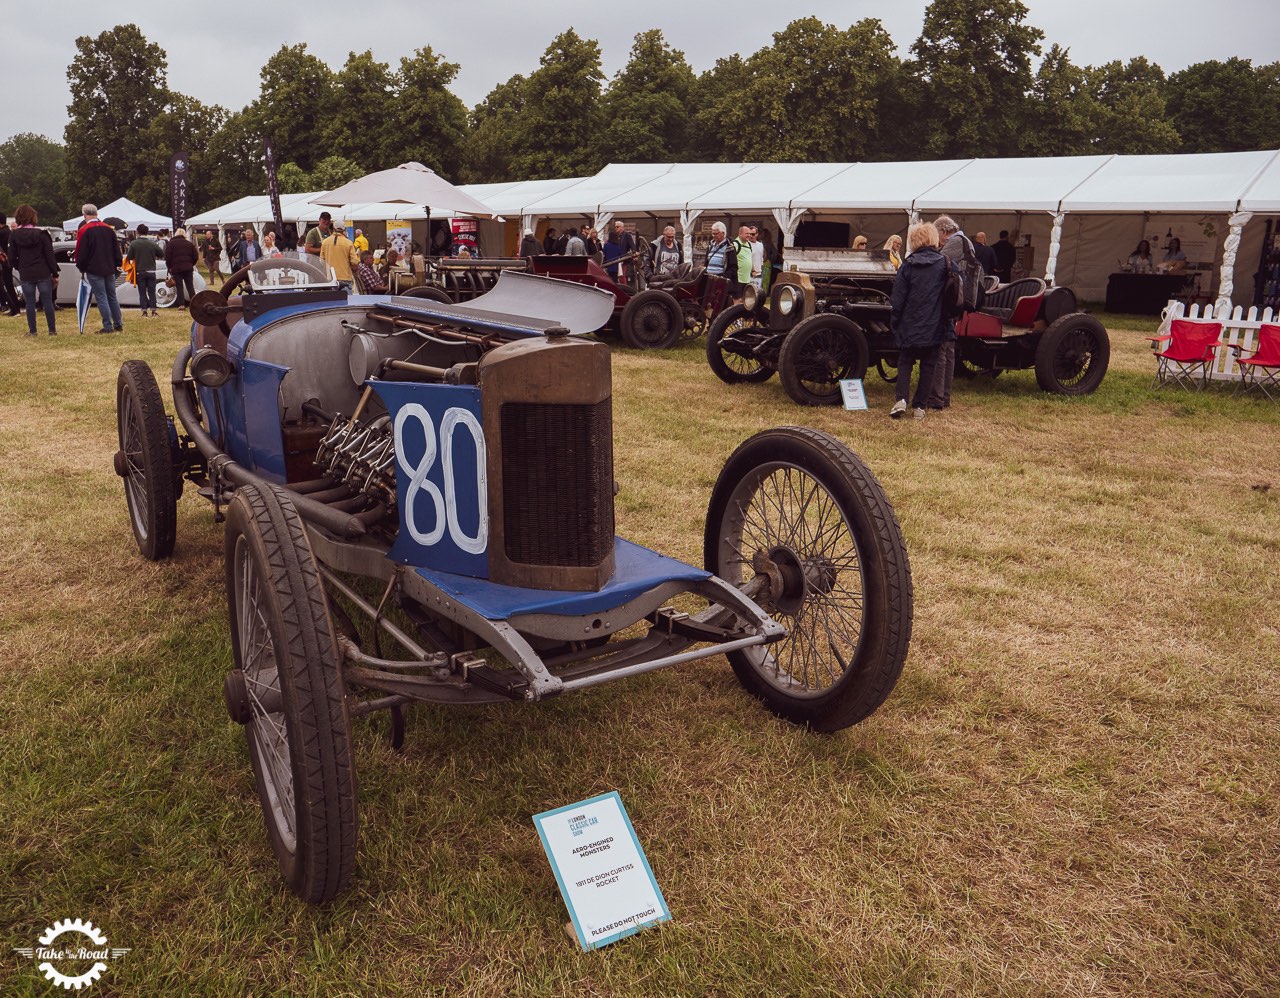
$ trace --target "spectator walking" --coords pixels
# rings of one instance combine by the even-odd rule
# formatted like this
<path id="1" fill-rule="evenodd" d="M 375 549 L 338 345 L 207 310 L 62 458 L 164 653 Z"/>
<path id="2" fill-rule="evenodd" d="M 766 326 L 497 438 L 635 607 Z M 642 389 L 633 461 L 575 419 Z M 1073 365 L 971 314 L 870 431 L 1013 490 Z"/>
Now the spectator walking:
<path id="1" fill-rule="evenodd" d="M 637 251 L 637 242 L 634 234 L 628 230 L 622 220 L 614 220 L 614 233 L 618 236 L 619 254 L 622 262 L 619 268 L 624 283 L 634 285 L 635 279 L 635 255 Z"/>
<path id="2" fill-rule="evenodd" d="M 1001 229 L 997 243 L 993 245 L 992 250 L 995 255 L 997 265 L 995 272 L 1002 284 L 1007 284 L 1011 282 L 1011 272 L 1016 259 L 1016 249 L 1009 239 L 1009 232 Z"/>
<path id="3" fill-rule="evenodd" d="M 676 231 L 674 225 L 666 225 L 661 236 L 653 240 L 651 247 L 653 273 L 658 277 L 665 277 L 673 275 L 679 265 L 683 263 L 683 247 L 681 242 L 676 239 Z"/>
<path id="4" fill-rule="evenodd" d="M 744 224 L 740 226 L 738 235 L 733 244 L 736 260 L 735 283 L 735 299 L 741 299 L 745 287 L 751 283 L 751 276 L 753 264 L 752 246 L 750 237 L 751 229 L 749 225 Z"/>
<path id="5" fill-rule="evenodd" d="M 615 229 L 608 236 L 602 249 L 602 262 L 607 274 L 616 282 L 621 283 L 620 272 L 622 265 L 618 262 L 622 254 L 622 240 L 619 232 Z"/>
<path id="6" fill-rule="evenodd" d="M 246 226 L 241 233 L 241 238 L 237 246 L 237 255 L 233 263 L 233 268 L 237 270 L 250 265 L 263 257 L 262 247 L 256 242 L 256 233 L 252 227 Z"/>
<path id="7" fill-rule="evenodd" d="M 36 336 L 36 307 L 38 298 L 45 314 L 49 335 L 56 335 L 55 307 L 54 303 L 59 270 L 53 252 L 52 240 L 48 232 L 37 227 L 38 215 L 30 205 L 19 205 L 15 212 L 16 229 L 11 232 L 9 243 L 10 266 L 18 271 L 24 300 L 29 336 Z"/>
<path id="8" fill-rule="evenodd" d="M 98 208 L 92 204 L 84 204 L 81 209 L 87 223 L 78 232 L 75 251 L 76 265 L 88 282 L 101 314 L 103 327 L 95 332 L 102 334 L 123 331 L 122 317 L 116 294 L 116 277 L 123 261 L 119 242 L 113 229 L 98 219 Z"/>
<path id="9" fill-rule="evenodd" d="M 177 296 L 175 305 L 179 308 L 184 308 L 189 297 L 194 297 L 193 275 L 198 259 L 196 247 L 187 239 L 185 229 L 180 227 L 168 241 L 165 247 L 164 254 L 170 277 L 174 280 Z"/>
<path id="10" fill-rule="evenodd" d="M 17 315 L 21 311 L 18 307 L 16 290 L 13 283 L 13 269 L 10 246 L 11 230 L 4 213 L 0 211 L 0 307 L 11 316 Z"/>
<path id="11" fill-rule="evenodd" d="M 585 243 L 579 234 L 576 228 L 572 227 L 567 230 L 564 250 L 563 254 L 567 256 L 587 256 Z"/>
<path id="12" fill-rule="evenodd" d="M 899 349 L 896 400 L 889 414 L 896 420 L 907 412 L 913 367 L 919 362 L 920 372 L 911 406 L 914 418 L 923 419 L 934 380 L 940 345 L 955 335 L 950 322 L 943 315 L 943 296 L 949 264 L 946 258 L 938 251 L 939 231 L 933 223 L 922 222 L 909 227 L 907 239 L 909 253 L 898 272 L 891 292 L 891 328 L 894 340 Z"/>
<path id="13" fill-rule="evenodd" d="M 526 229 L 523 236 L 519 252 L 519 257 L 533 257 L 541 254 L 542 248 L 532 229 Z"/>
<path id="14" fill-rule="evenodd" d="M 602 249 L 601 244 L 596 231 L 594 227 L 587 226 L 583 228 L 580 234 L 584 242 L 587 256 L 598 259 Z"/>
<path id="15" fill-rule="evenodd" d="M 557 253 L 558 235 L 557 229 L 553 227 L 549 227 L 542 243 L 544 255 L 553 255 Z"/>
<path id="16" fill-rule="evenodd" d="M 126 258 L 134 263 L 139 299 L 140 317 L 157 317 L 156 282 L 156 265 L 158 260 L 163 259 L 163 252 L 158 243 L 149 237 L 149 227 L 144 223 L 140 223 L 137 228 L 137 236 L 130 244 Z"/>
<path id="17" fill-rule="evenodd" d="M 304 237 L 304 249 L 306 254 L 316 257 L 320 257 L 322 243 L 332 232 L 331 214 L 327 211 L 322 211 L 319 217 L 318 224 L 307 231 Z"/>
<path id="18" fill-rule="evenodd" d="M 321 243 L 320 260 L 332 270 L 340 287 L 349 294 L 353 288 L 353 267 L 359 262 L 352 242 L 341 229 L 333 229 Z"/>
<path id="19" fill-rule="evenodd" d="M 370 247 L 367 239 L 364 235 L 362 229 L 357 228 L 354 231 L 353 245 L 358 255 L 368 251 Z"/>
<path id="20" fill-rule="evenodd" d="M 975 308 L 978 297 L 981 270 L 972 243 L 952 218 L 941 214 L 933 223 L 942 242 L 941 252 L 959 272 L 963 285 L 964 307 L 968 312 Z M 949 407 L 954 374 L 955 356 L 955 338 L 953 329 L 951 336 L 944 341 L 938 352 L 933 390 L 928 402 L 930 408 L 941 410 Z"/>
<path id="21" fill-rule="evenodd" d="M 281 258 L 283 254 L 282 250 L 277 246 L 276 235 L 273 231 L 268 231 L 264 236 L 262 247 L 262 257 L 265 259 L 272 259 Z"/>
<path id="22" fill-rule="evenodd" d="M 221 261 L 222 247 L 217 235 L 216 229 L 209 229 L 202 248 L 202 252 L 211 285 L 215 278 L 222 279 L 222 275 L 220 267 Z"/>

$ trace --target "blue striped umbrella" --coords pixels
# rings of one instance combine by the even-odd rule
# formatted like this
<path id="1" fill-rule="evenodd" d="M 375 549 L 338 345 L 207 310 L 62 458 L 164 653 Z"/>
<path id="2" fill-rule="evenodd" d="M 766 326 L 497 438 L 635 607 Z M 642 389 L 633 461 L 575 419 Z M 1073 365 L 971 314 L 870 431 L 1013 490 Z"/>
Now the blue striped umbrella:
<path id="1" fill-rule="evenodd" d="M 79 323 L 79 331 L 82 336 L 90 306 L 91 289 L 86 279 L 82 278 L 79 285 L 77 296 L 77 311 Z"/>

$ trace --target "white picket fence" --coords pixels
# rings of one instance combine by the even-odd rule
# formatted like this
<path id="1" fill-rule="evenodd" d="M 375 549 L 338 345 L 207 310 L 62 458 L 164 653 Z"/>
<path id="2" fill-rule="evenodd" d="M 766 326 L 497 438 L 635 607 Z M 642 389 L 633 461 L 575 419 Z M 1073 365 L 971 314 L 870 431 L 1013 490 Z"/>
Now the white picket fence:
<path id="1" fill-rule="evenodd" d="M 1265 323 L 1278 323 L 1280 319 L 1269 306 L 1260 312 L 1256 306 L 1245 311 L 1242 306 L 1234 306 L 1229 315 L 1225 309 L 1216 312 L 1212 305 L 1193 304 L 1188 307 L 1182 301 L 1170 300 L 1161 314 L 1162 320 L 1159 331 L 1161 335 L 1168 331 L 1170 322 L 1174 319 L 1184 318 L 1194 320 L 1221 322 L 1223 327 L 1220 339 L 1227 344 L 1240 344 L 1245 355 L 1253 352 L 1258 329 Z M 1210 375 L 1213 380 L 1237 380 L 1240 376 L 1235 351 L 1222 347 L 1217 350 Z"/>

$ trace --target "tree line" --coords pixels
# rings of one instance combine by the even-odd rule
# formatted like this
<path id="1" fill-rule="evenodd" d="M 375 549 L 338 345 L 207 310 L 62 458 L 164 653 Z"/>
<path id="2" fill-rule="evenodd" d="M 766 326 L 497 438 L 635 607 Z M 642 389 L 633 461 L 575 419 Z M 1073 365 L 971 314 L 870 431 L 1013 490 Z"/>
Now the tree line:
<path id="1" fill-rule="evenodd" d="M 790 22 L 755 53 L 728 55 L 698 74 L 657 29 L 636 34 L 627 64 L 610 80 L 604 76 L 599 43 L 569 29 L 555 38 L 529 73 L 512 75 L 469 110 L 450 89 L 460 67 L 426 45 L 392 66 L 364 50 L 334 69 L 303 44 L 283 45 L 261 69 L 259 97 L 236 112 L 200 102 L 167 86 L 167 54 L 131 23 L 79 39 L 67 75 L 71 98 L 63 144 L 30 133 L 0 143 L 0 204 L 32 203 L 44 218 L 66 218 L 86 199 L 106 200 L 122 194 L 163 214 L 169 211 L 167 163 L 174 149 L 191 152 L 190 204 L 200 209 L 266 190 L 262 135 L 271 135 L 282 192 L 328 189 L 368 172 L 416 159 L 454 182 L 482 182 L 590 175 L 609 162 L 834 162 L 1118 153 L 1218 152 L 1280 147 L 1280 62 L 1259 66 L 1240 58 L 1201 62 L 1169 75 L 1142 55 L 1097 66 L 1075 64 L 1068 49 L 1045 41 L 1021 0 L 932 0 L 919 35 L 903 58 L 878 19 L 866 18 L 844 29 L 810 16 Z"/>

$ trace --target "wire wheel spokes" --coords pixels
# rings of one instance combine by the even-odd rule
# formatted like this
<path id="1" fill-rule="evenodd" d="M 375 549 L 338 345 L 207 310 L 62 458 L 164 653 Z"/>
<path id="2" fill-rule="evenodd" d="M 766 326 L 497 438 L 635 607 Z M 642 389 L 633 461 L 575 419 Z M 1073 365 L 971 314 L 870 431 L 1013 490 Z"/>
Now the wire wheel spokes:
<path id="1" fill-rule="evenodd" d="M 1093 337 L 1087 329 L 1076 329 L 1070 331 L 1064 338 L 1054 358 L 1054 374 L 1060 384 L 1066 387 L 1079 383 L 1088 374 L 1092 358 L 1096 345 Z"/>
<path id="2" fill-rule="evenodd" d="M 724 363 L 731 371 L 743 375 L 751 375 L 761 370 L 763 366 L 762 362 L 751 353 L 751 345 L 742 335 L 745 331 L 758 328 L 757 323 L 745 317 L 728 324 L 720 341 L 721 356 Z"/>
<path id="3" fill-rule="evenodd" d="M 128 501 L 127 505 L 136 530 L 144 538 L 148 537 L 149 525 L 145 512 L 149 507 L 150 501 L 147 488 L 143 454 L 144 434 L 134 399 L 131 397 L 121 413 L 121 449 L 125 456 L 126 470 L 124 481 Z"/>
<path id="4" fill-rule="evenodd" d="M 804 352 L 797 362 L 796 372 L 800 383 L 819 394 L 838 389 L 840 380 L 850 377 L 857 362 L 857 350 L 847 336 L 837 329 L 825 329 L 812 334 Z"/>
<path id="5" fill-rule="evenodd" d="M 260 579 L 246 541 L 241 536 L 236 543 L 234 571 L 238 592 L 238 634 L 240 657 L 251 714 L 247 732 L 255 764 L 259 769 L 269 802 L 269 812 L 282 842 L 291 852 L 296 850 L 296 810 L 293 771 L 276 657 Z"/>
<path id="6" fill-rule="evenodd" d="M 789 630 L 788 637 L 754 656 L 757 669 L 765 680 L 793 697 L 819 696 L 836 684 L 854 663 L 864 628 L 864 568 L 854 535 L 837 500 L 818 479 L 792 464 L 760 466 L 756 474 L 742 480 L 733 497 L 731 528 L 724 540 L 730 547 L 726 561 L 738 585 L 751 576 L 762 555 L 774 562 L 786 561 L 793 569 L 786 594 L 774 594 L 768 602 Z"/>

